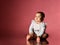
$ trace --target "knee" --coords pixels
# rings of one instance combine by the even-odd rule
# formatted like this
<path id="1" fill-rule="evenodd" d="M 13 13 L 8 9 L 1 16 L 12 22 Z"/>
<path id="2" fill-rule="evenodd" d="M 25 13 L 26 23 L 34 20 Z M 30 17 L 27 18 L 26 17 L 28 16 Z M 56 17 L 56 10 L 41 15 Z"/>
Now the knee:
<path id="1" fill-rule="evenodd" d="M 47 38 L 48 36 L 48 34 L 46 33 L 45 34 L 44 33 L 42 37 L 44 38 Z"/>
<path id="2" fill-rule="evenodd" d="M 29 35 L 28 35 L 27 34 L 26 38 L 28 41 L 31 36 Z"/>

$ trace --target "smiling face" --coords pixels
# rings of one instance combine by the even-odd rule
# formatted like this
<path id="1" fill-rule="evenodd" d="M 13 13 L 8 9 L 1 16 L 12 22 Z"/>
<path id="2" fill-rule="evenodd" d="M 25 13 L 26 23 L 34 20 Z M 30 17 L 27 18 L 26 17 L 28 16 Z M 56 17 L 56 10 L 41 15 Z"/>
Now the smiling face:
<path id="1" fill-rule="evenodd" d="M 41 19 L 40 21 L 41 17 L 41 14 L 40 13 L 36 13 L 35 18 L 36 23 L 37 22 L 41 22 Z"/>

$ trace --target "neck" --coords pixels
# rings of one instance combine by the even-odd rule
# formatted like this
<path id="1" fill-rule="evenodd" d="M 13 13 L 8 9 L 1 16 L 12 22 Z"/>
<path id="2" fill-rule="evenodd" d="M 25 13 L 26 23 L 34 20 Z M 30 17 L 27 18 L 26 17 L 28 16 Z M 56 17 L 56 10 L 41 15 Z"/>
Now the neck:
<path id="1" fill-rule="evenodd" d="M 37 22 L 37 24 L 38 24 L 42 22 Z"/>
<path id="2" fill-rule="evenodd" d="M 41 23 L 41 21 L 36 21 L 37 24 Z"/>

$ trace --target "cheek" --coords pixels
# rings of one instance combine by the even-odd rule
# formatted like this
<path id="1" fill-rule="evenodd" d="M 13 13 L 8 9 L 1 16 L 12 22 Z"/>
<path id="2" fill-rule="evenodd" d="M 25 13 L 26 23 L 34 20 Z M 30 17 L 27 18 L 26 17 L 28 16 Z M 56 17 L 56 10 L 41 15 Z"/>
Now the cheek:
<path id="1" fill-rule="evenodd" d="M 40 20 L 40 18 L 37 19 Z"/>
<path id="2" fill-rule="evenodd" d="M 36 20 L 36 16 L 34 19 Z"/>
<path id="3" fill-rule="evenodd" d="M 40 19 L 41 18 L 36 18 L 34 19 L 39 21 Z"/>

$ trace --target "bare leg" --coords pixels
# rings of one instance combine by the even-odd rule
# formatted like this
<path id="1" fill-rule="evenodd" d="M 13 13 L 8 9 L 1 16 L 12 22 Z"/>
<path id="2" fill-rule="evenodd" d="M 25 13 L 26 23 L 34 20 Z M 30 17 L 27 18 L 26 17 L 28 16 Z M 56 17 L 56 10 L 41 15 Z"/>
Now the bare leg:
<path id="1" fill-rule="evenodd" d="M 33 38 L 33 34 L 28 34 L 26 37 L 27 42 L 32 36 Z"/>
<path id="2" fill-rule="evenodd" d="M 41 43 L 43 44 L 47 43 L 45 44 L 48 44 L 48 41 L 45 39 L 47 39 L 49 35 L 46 33 L 44 33 L 41 37 Z"/>
<path id="3" fill-rule="evenodd" d="M 40 44 L 40 37 L 38 36 L 36 40 L 38 44 L 39 42 Z"/>
<path id="4" fill-rule="evenodd" d="M 48 33 L 47 35 L 46 33 L 42 35 L 43 36 L 41 37 L 46 39 L 48 37 Z"/>

